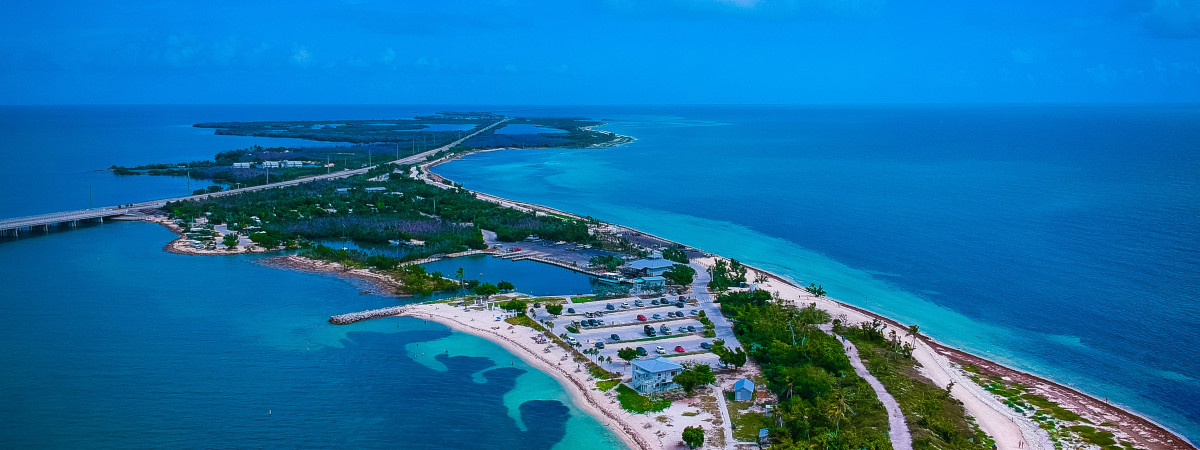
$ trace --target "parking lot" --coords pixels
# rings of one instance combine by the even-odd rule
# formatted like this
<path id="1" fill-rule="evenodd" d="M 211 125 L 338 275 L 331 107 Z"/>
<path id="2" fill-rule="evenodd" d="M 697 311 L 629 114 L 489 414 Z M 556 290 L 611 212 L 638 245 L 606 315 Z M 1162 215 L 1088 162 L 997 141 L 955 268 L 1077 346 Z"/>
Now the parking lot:
<path id="1" fill-rule="evenodd" d="M 566 333 L 581 344 L 580 349 L 594 349 L 599 341 L 604 344 L 598 355 L 587 355 L 594 361 L 600 357 L 609 357 L 621 363 L 602 364 L 606 369 L 626 372 L 628 376 L 629 366 L 617 356 L 618 349 L 643 347 L 649 356 L 666 356 L 677 362 L 694 362 L 716 365 L 718 358 L 709 351 L 702 348 L 701 343 L 711 344 L 714 339 L 703 337 L 704 327 L 699 320 L 699 312 L 705 310 L 693 300 L 685 298 L 683 308 L 678 307 L 679 297 L 671 296 L 668 300 L 656 305 L 652 301 L 664 298 L 639 299 L 635 297 L 584 303 L 569 303 L 565 305 L 563 315 L 556 317 L 547 316 L 544 309 L 538 309 L 537 320 L 551 320 L 555 325 L 554 334 Z M 604 321 L 600 326 L 580 326 L 577 333 L 568 333 L 565 327 L 589 320 Z M 643 331 L 646 324 L 654 327 L 657 336 L 651 338 Z M 660 331 L 663 326 L 667 326 L 671 334 L 665 334 Z M 641 300 L 643 306 L 637 306 L 636 300 Z M 614 334 L 619 336 L 619 340 L 611 339 Z M 684 352 L 677 352 L 676 347 L 681 347 Z M 575 313 L 569 313 L 568 308 L 574 309 Z M 686 331 L 689 326 L 696 331 Z M 661 354 L 656 350 L 662 346 Z M 613 309 L 607 309 L 610 303 Z"/>

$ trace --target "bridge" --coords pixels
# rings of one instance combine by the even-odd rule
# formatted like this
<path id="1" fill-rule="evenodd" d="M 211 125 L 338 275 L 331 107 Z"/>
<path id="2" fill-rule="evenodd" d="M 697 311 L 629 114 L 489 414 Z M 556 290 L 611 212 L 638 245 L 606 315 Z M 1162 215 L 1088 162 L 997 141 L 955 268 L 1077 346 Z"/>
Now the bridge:
<path id="1" fill-rule="evenodd" d="M 262 190 L 291 186 L 314 181 L 345 178 L 366 173 L 379 165 L 349 170 L 279 182 L 233 189 L 219 192 L 177 197 L 129 204 L 46 214 L 0 220 L 0 236 L 19 236 L 24 233 L 30 233 L 40 229 L 47 232 L 52 228 L 75 227 L 81 223 L 102 222 L 106 219 L 126 215 L 147 209 L 161 208 L 169 202 L 195 200 L 200 200 Z M 386 163 L 400 165 L 412 164 L 423 161 L 431 155 L 452 148 L 481 133 L 507 122 L 509 118 L 505 118 L 443 146 Z"/>

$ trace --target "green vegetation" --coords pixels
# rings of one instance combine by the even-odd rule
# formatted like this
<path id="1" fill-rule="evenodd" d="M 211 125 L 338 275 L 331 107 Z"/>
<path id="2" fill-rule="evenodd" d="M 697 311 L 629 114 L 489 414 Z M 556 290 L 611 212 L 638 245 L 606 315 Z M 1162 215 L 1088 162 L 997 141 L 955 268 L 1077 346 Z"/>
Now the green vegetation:
<path id="1" fill-rule="evenodd" d="M 912 357 L 912 346 L 893 330 L 885 335 L 885 327 L 879 320 L 851 328 L 835 325 L 835 332 L 843 334 L 857 346 L 861 358 L 868 369 L 896 399 L 906 417 L 914 442 L 914 448 L 971 449 L 991 449 L 994 442 L 972 422 L 967 420 L 963 405 L 951 396 L 949 391 L 937 387 L 918 373 L 917 369 L 919 365 Z"/>
<path id="2" fill-rule="evenodd" d="M 720 291 L 733 287 L 739 286 L 746 281 L 746 277 L 747 268 L 734 258 L 727 262 L 719 259 L 711 270 L 712 278 L 708 285 L 709 289 Z"/>
<path id="3" fill-rule="evenodd" d="M 565 305 L 559 304 L 546 304 L 546 309 L 549 314 L 557 316 L 562 314 Z"/>
<path id="4" fill-rule="evenodd" d="M 695 427 L 690 426 L 685 428 L 682 434 L 682 439 L 687 446 L 691 449 L 697 448 L 703 445 L 704 439 L 704 432 L 703 428 L 699 426 Z"/>
<path id="5" fill-rule="evenodd" d="M 626 262 L 620 257 L 613 255 L 599 255 L 589 259 L 589 264 L 594 267 L 603 269 L 609 271 L 614 271 Z"/>
<path id="6" fill-rule="evenodd" d="M 637 358 L 638 354 L 635 348 L 626 347 L 618 350 L 618 357 L 624 360 L 629 361 Z"/>
<path id="7" fill-rule="evenodd" d="M 490 283 L 481 283 L 473 288 L 473 292 L 477 295 L 486 298 L 500 292 L 499 287 Z M 526 303 L 518 300 L 510 300 L 512 301 L 501 304 L 501 308 L 511 311 L 516 311 L 523 310 Z M 512 309 L 507 308 L 512 306 Z"/>
<path id="8" fill-rule="evenodd" d="M 684 286 L 690 285 L 694 279 L 695 271 L 692 267 L 682 264 L 675 264 L 662 275 L 672 284 Z"/>
<path id="9" fill-rule="evenodd" d="M 671 401 L 663 399 L 655 399 L 645 396 L 622 384 L 617 387 L 618 394 L 617 398 L 623 409 L 637 414 L 662 411 L 670 406 Z"/>
<path id="10" fill-rule="evenodd" d="M 822 286 L 811 283 L 806 288 L 805 286 L 805 290 L 809 293 L 817 297 L 822 297 L 826 295 L 826 291 L 824 290 Z"/>
<path id="11" fill-rule="evenodd" d="M 1102 428 L 1115 428 L 1110 422 L 1096 425 L 1081 416 L 1058 405 L 1044 397 L 1030 392 L 1028 387 L 1016 382 L 1006 381 L 1002 376 L 985 374 L 972 364 L 963 368 L 971 374 L 971 379 L 992 393 L 1002 398 L 1008 406 L 1038 422 L 1040 427 L 1047 430 L 1056 447 L 1061 448 L 1079 441 L 1098 446 L 1105 450 L 1132 448 L 1131 444 L 1117 440 L 1113 432 Z"/>
<path id="12" fill-rule="evenodd" d="M 715 376 L 711 371 L 710 365 L 705 364 L 700 364 L 686 368 L 673 378 L 674 382 L 680 385 L 688 396 L 692 395 L 696 387 L 715 383 Z"/>
<path id="13" fill-rule="evenodd" d="M 857 376 L 837 339 L 817 329 L 815 325 L 829 321 L 828 314 L 812 306 L 799 309 L 786 302 L 775 299 L 765 291 L 725 293 L 718 297 L 723 312 L 734 322 L 733 330 L 751 358 L 762 367 L 766 387 L 776 394 L 780 400 L 774 414 L 778 421 L 769 426 L 772 445 L 779 448 L 889 448 L 886 412 L 865 380 Z"/>
<path id="14" fill-rule="evenodd" d="M 670 247 L 662 250 L 662 257 L 667 260 L 672 261 L 683 264 L 688 264 L 689 260 L 685 253 L 681 248 L 677 247 Z"/>
<path id="15" fill-rule="evenodd" d="M 735 440 L 746 442 L 754 442 L 758 440 L 758 434 L 760 429 L 765 428 L 769 428 L 773 425 L 771 420 L 760 413 L 743 413 L 745 414 L 733 413 L 731 404 L 731 414 L 734 425 L 733 436 Z"/>
<path id="16" fill-rule="evenodd" d="M 513 317 L 505 319 L 505 322 L 515 325 L 528 327 L 540 331 L 546 331 L 546 328 L 524 314 L 520 314 Z"/>
<path id="17" fill-rule="evenodd" d="M 223 235 L 222 242 L 228 249 L 232 249 L 237 246 L 239 241 L 238 236 L 234 233 Z"/>
<path id="18" fill-rule="evenodd" d="M 612 379 L 610 380 L 601 380 L 596 383 L 599 390 L 604 391 L 608 391 L 612 389 L 621 383 L 621 379 Z"/>

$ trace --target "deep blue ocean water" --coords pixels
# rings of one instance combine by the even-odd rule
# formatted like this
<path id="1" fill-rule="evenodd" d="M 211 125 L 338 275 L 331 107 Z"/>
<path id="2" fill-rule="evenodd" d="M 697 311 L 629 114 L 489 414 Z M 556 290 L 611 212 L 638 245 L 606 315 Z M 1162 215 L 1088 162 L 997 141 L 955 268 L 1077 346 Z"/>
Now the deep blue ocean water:
<path id="1" fill-rule="evenodd" d="M 119 180 L 94 170 L 111 165 L 207 158 L 218 151 L 264 142 L 209 134 L 187 127 L 193 122 L 233 120 L 399 118 L 445 110 L 479 109 L 519 115 L 607 118 L 610 130 L 634 136 L 638 142 L 613 149 L 507 151 L 479 154 L 439 167 L 439 172 L 474 189 L 623 223 L 750 263 L 802 281 L 824 284 L 831 296 L 914 324 L 936 339 L 1114 400 L 1200 441 L 1200 350 L 1196 346 L 1200 312 L 1200 108 L 1144 106 L 852 107 L 617 107 L 539 108 L 439 106 L 168 106 L 0 108 L 6 164 L 0 164 L 0 217 L 87 206 L 85 175 L 104 188 L 109 204 L 182 194 L 181 179 L 137 177 Z M 64 392 L 87 393 L 142 370 L 168 378 L 185 371 L 170 356 L 138 359 L 137 355 L 171 355 L 194 339 L 212 340 L 194 351 L 207 357 L 197 368 L 230 359 L 222 385 L 239 386 L 238 395 L 265 390 L 243 414 L 223 425 L 247 436 L 270 429 L 258 413 L 279 402 L 270 393 L 289 385 L 295 395 L 307 396 L 299 369 L 272 386 L 242 379 L 259 374 L 235 362 L 251 341 L 291 347 L 331 314 L 375 306 L 342 281 L 260 268 L 240 258 L 186 258 L 158 252 L 170 235 L 149 225 L 125 224 L 0 244 L 0 263 L 16 268 L 0 280 L 23 297 L 4 296 L 4 306 L 35 318 L 47 313 L 46 305 L 66 306 L 65 311 L 4 333 L 5 384 L 20 424 L 42 436 L 86 396 L 48 393 L 58 385 L 82 384 Z M 378 376 L 371 352 L 432 338 L 461 350 L 485 346 L 486 342 L 447 333 L 440 327 L 371 321 L 362 327 L 400 327 L 393 334 L 374 329 L 332 338 L 324 350 L 357 370 L 321 371 L 324 384 L 383 390 L 406 391 L 389 383 L 436 379 L 398 357 L 399 376 Z M 154 376 L 85 403 L 106 412 L 137 407 L 153 410 L 130 422 L 158 427 L 198 410 L 189 403 L 208 401 L 212 389 L 198 374 L 177 383 L 178 396 L 135 396 Z M 348 403 L 326 409 L 324 427 L 371 426 L 373 402 L 356 410 Z M 186 296 L 145 290 L 147 285 L 179 283 L 201 274 L 212 277 Z M 564 442 L 589 442 L 597 423 L 573 413 Z M 293 354 L 262 351 L 243 364 L 258 369 L 288 362 Z M 89 379 L 84 363 L 135 361 L 135 369 L 101 365 L 105 382 Z M 100 349 L 89 360 L 81 349 L 108 332 L 123 337 Z M 187 421 L 187 433 L 167 431 L 162 439 L 207 435 L 212 429 Z M 258 319 L 231 324 L 213 317 L 246 308 Z M 331 285 L 338 294 L 312 299 L 316 289 L 295 277 Z M 500 367 L 510 355 L 495 347 L 482 353 Z M 297 431 L 270 445 L 287 446 L 309 436 Z M 156 278 L 139 277 L 142 261 L 154 261 Z M 199 318 L 191 332 L 174 330 L 184 318 Z M 79 289 L 55 285 L 53 276 L 78 281 Z M 11 380 L 48 379 L 40 390 Z M 172 309 L 199 313 L 157 320 Z M 445 367 L 415 353 L 420 367 Z M 94 314 L 91 309 L 120 306 L 121 313 Z M 92 267 L 90 257 L 120 254 Z M 571 432 L 575 420 L 593 432 Z M 406 403 L 415 408 L 431 400 L 422 397 Z M 39 365 L 16 365 L 13 361 L 40 360 Z M 231 290 L 213 290 L 225 279 Z M 349 302 L 325 309 L 325 301 Z"/>
<path id="2" fill-rule="evenodd" d="M 1200 441 L 1200 346 L 1200 112 L 1200 108 L 1165 106 L 1069 106 L 919 107 L 717 107 L 565 108 L 551 113 L 609 119 L 609 130 L 637 137 L 637 142 L 615 149 L 509 151 L 479 154 L 439 167 L 438 172 L 470 188 L 626 224 L 784 274 L 798 281 L 823 284 L 831 296 L 915 324 L 935 338 L 1124 404 Z"/>
<path id="3" fill-rule="evenodd" d="M 574 407 L 561 385 L 490 342 L 413 318 L 383 319 L 332 327 L 324 322 L 333 314 L 396 305 L 396 299 L 357 294 L 359 286 L 335 277 L 280 270 L 256 264 L 253 256 L 189 257 L 159 251 L 174 235 L 161 226 L 144 223 L 112 223 L 0 244 L 0 276 L 7 325 L 0 330 L 0 422 L 0 440 L 6 448 L 222 448 L 244 447 L 389 448 L 613 448 L 616 439 L 602 425 Z"/>

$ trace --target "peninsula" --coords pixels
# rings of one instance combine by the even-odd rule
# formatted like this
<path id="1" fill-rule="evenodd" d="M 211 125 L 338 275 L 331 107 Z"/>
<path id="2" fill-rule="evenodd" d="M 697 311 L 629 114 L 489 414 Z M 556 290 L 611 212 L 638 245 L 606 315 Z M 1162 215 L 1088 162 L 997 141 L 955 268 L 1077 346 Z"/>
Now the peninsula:
<path id="1" fill-rule="evenodd" d="M 155 221 L 181 234 L 166 250 L 201 255 L 296 250 L 271 261 L 283 267 L 342 274 L 372 281 L 383 292 L 403 297 L 441 292 L 456 293 L 453 298 L 331 317 L 333 324 L 401 314 L 428 319 L 494 341 L 559 380 L 573 393 L 577 404 L 607 424 L 632 448 L 671 448 L 698 443 L 706 448 L 839 446 L 861 448 L 1192 448 L 1187 441 L 1142 417 L 1069 388 L 943 345 L 911 326 L 829 298 L 817 283 L 802 284 L 742 263 L 620 225 L 466 189 L 432 171 L 438 165 L 474 152 L 518 149 L 522 146 L 617 147 L 633 138 L 595 129 L 603 123 L 588 120 L 511 118 L 487 113 L 447 113 L 410 120 L 224 123 L 196 124 L 223 134 L 295 138 L 351 144 L 341 148 L 251 148 L 219 154 L 213 161 L 112 168 L 115 174 L 185 176 L 212 182 L 189 197 L 113 207 L 111 216 Z M 520 289 L 465 279 L 464 274 L 428 273 L 420 263 L 475 254 L 548 263 L 593 275 L 610 289 L 543 297 L 520 294 Z M 330 246 L 331 240 L 352 240 L 358 248 Z"/>

